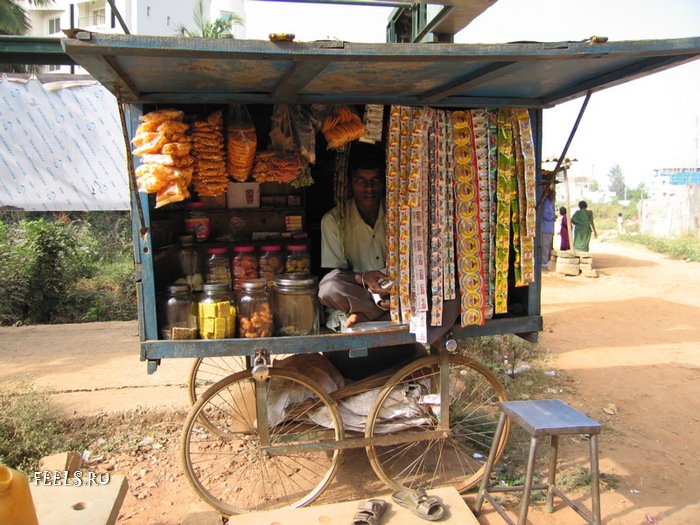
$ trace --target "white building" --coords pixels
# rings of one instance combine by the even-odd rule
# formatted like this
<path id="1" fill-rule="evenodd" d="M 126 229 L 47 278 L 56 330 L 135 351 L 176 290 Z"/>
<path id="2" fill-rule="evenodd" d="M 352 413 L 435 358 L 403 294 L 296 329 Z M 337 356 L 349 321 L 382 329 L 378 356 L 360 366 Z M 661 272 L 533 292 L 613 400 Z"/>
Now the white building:
<path id="1" fill-rule="evenodd" d="M 25 0 L 21 5 L 29 15 L 31 30 L 28 36 L 40 37 L 53 36 L 63 36 L 62 30 L 74 28 L 103 33 L 124 33 L 118 15 L 112 11 L 110 4 L 107 0 L 55 0 L 50 6 L 38 7 Z M 115 6 L 130 33 L 142 35 L 176 36 L 176 27 L 182 24 L 194 30 L 193 11 L 197 0 L 115 0 Z M 244 0 L 202 0 L 204 11 L 209 20 L 231 17 L 244 18 Z M 245 38 L 245 24 L 235 23 L 234 28 L 234 37 Z M 69 68 L 55 66 L 50 71 L 70 73 Z"/>

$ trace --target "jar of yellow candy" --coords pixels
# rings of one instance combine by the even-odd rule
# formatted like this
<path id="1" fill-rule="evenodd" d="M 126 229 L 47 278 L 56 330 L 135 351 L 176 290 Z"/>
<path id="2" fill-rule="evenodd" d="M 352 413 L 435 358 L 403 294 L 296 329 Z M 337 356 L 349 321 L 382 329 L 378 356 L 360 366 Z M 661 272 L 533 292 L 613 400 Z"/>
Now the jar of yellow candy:
<path id="1" fill-rule="evenodd" d="M 199 330 L 200 338 L 205 339 L 219 339 L 235 337 L 236 319 L 236 313 L 235 302 L 231 291 L 228 285 L 224 283 L 205 283 L 203 286 L 203 294 L 198 303 L 199 325 Z"/>

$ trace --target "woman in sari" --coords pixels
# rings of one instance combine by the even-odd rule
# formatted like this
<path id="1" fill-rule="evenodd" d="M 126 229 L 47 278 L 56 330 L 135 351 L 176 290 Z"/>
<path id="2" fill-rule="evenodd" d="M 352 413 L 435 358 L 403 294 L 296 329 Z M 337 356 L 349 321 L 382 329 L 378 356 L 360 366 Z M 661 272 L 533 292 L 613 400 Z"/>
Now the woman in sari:
<path id="1" fill-rule="evenodd" d="M 579 209 L 571 216 L 571 221 L 574 226 L 574 241 L 573 246 L 574 250 L 588 252 L 591 237 L 591 233 L 593 233 L 594 238 L 597 238 L 597 232 L 595 228 L 592 211 L 587 210 L 587 201 L 579 201 Z"/>
<path id="2" fill-rule="evenodd" d="M 560 251 L 566 251 L 570 249 L 570 245 L 568 225 L 568 220 L 567 211 L 566 207 L 559 207 L 559 213 L 561 217 L 560 236 Z"/>

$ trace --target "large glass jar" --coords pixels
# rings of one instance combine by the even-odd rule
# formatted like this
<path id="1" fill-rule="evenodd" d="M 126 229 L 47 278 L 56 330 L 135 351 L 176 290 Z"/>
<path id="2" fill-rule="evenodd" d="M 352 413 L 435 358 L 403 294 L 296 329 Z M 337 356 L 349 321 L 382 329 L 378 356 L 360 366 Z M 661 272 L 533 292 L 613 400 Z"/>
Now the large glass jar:
<path id="1" fill-rule="evenodd" d="M 175 284 L 167 287 L 166 294 L 163 304 L 163 313 L 162 318 L 164 323 L 161 328 L 161 335 L 163 339 L 172 340 L 197 339 L 197 311 L 196 302 L 194 297 L 190 290 L 190 286 L 186 284 Z"/>
<path id="2" fill-rule="evenodd" d="M 273 333 L 273 317 L 267 290 L 267 282 L 263 279 L 254 279 L 241 282 L 241 288 L 238 297 L 238 312 L 239 326 L 238 335 L 242 338 L 251 338 L 270 337 Z"/>
<path id="3" fill-rule="evenodd" d="M 217 339 L 230 338 L 235 336 L 236 317 L 236 310 L 232 293 L 228 285 L 223 283 L 205 283 L 203 286 L 203 293 L 200 298 L 198 306 L 199 318 L 199 334 L 202 339 Z"/>
<path id="4" fill-rule="evenodd" d="M 285 270 L 288 273 L 310 273 L 310 256 L 306 246 L 304 245 L 287 245 L 287 254 Z"/>
<path id="5" fill-rule="evenodd" d="M 204 202 L 188 202 L 185 206 L 185 231 L 195 234 L 197 242 L 204 242 L 208 240 L 210 233 L 210 220 L 206 210 L 206 206 Z"/>
<path id="6" fill-rule="evenodd" d="M 206 272 L 206 283 L 213 284 L 217 283 L 226 284 L 231 290 L 231 272 L 230 263 L 228 255 L 228 249 L 225 247 L 212 247 L 207 249 Z"/>
<path id="7" fill-rule="evenodd" d="M 275 278 L 273 286 L 275 335 L 284 336 L 307 335 L 318 333 L 319 325 L 318 280 L 316 276 L 305 274 L 284 274 Z"/>
<path id="8" fill-rule="evenodd" d="M 195 244 L 195 237 L 191 234 L 178 237 L 179 248 L 178 246 L 177 255 L 182 277 L 194 292 L 198 292 L 202 291 L 203 279 L 199 252 Z"/>
<path id="9" fill-rule="evenodd" d="M 233 270 L 233 290 L 241 290 L 241 283 L 245 280 L 255 279 L 259 278 L 258 263 L 258 258 L 255 251 L 255 247 L 251 245 L 243 245 L 233 247 L 234 254 L 232 262 Z"/>
<path id="10" fill-rule="evenodd" d="M 281 246 L 277 245 L 264 245 L 260 247 L 259 264 L 259 277 L 266 280 L 268 282 L 268 286 L 271 286 L 273 281 L 276 276 L 284 273 L 285 269 Z"/>

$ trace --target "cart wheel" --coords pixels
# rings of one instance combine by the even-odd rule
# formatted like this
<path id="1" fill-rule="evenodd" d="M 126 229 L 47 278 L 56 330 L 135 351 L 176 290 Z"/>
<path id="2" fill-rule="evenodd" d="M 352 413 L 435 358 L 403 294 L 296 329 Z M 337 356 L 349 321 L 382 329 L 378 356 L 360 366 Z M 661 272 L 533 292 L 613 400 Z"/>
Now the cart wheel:
<path id="1" fill-rule="evenodd" d="M 206 502 L 225 515 L 267 510 L 283 507 L 297 507 L 309 503 L 318 496 L 331 480 L 339 462 L 341 450 L 334 444 L 344 436 L 342 423 L 334 401 L 314 382 L 291 370 L 269 368 L 269 380 L 259 382 L 252 378 L 250 371 L 243 371 L 222 379 L 203 393 L 191 410 L 185 422 L 181 445 L 181 454 L 187 478 L 195 490 Z M 258 413 L 268 415 L 259 419 L 270 423 L 258 425 Z"/>
<path id="2" fill-rule="evenodd" d="M 367 438 L 395 432 L 406 435 L 407 441 L 399 444 L 366 446 L 366 450 L 373 469 L 380 478 L 395 491 L 403 487 L 413 489 L 422 488 L 426 489 L 450 485 L 463 492 L 477 485 L 482 477 L 486 461 L 492 446 L 498 447 L 496 459 L 500 456 L 506 443 L 509 427 L 505 427 L 499 443 L 492 443 L 500 415 L 498 402 L 506 400 L 505 390 L 493 373 L 478 362 L 459 355 L 449 355 L 449 422 L 445 425 L 446 435 L 420 439 L 420 434 L 441 429 L 440 392 L 440 356 L 424 357 L 404 367 L 391 377 L 380 391 L 368 416 L 366 431 Z M 408 442 L 411 433 L 415 438 Z"/>
<path id="3" fill-rule="evenodd" d="M 188 392 L 191 404 L 196 403 L 197 399 L 213 384 L 230 375 L 247 369 L 246 357 L 242 356 L 224 356 L 222 357 L 217 357 L 197 358 L 194 363 L 190 372 L 188 387 Z"/>

